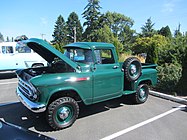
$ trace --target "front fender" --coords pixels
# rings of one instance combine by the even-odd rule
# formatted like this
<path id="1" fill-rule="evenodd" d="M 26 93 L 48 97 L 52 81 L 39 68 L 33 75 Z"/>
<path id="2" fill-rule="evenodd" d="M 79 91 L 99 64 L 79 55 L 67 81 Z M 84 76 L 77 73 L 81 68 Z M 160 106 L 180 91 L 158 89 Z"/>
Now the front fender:
<path id="1" fill-rule="evenodd" d="M 92 77 L 89 77 L 89 75 L 82 75 L 82 74 L 74 76 L 66 74 L 62 76 L 63 75 L 59 76 L 59 74 L 51 74 L 51 76 L 49 75 L 44 76 L 40 76 L 37 78 L 32 79 L 31 81 L 36 88 L 37 86 L 37 88 L 40 93 L 40 97 L 39 102 L 41 102 L 47 105 L 50 99 L 53 94 L 58 93 L 63 91 L 72 90 L 76 92 L 80 97 L 85 104 L 91 104 L 92 102 L 93 95 L 92 90 Z M 54 76 L 55 75 L 57 76 Z M 72 77 L 74 78 L 71 78 Z"/>

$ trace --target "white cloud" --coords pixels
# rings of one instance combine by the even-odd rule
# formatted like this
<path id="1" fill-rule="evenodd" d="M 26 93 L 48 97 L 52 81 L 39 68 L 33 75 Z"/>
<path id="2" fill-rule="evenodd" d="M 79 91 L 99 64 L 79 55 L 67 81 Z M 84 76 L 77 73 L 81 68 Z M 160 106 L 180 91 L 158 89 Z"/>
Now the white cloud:
<path id="1" fill-rule="evenodd" d="M 48 22 L 46 18 L 42 17 L 40 18 L 41 22 L 42 27 L 43 26 L 47 26 Z"/>
<path id="2" fill-rule="evenodd" d="M 171 12 L 175 11 L 176 7 L 180 4 L 182 4 L 180 3 L 186 1 L 184 0 L 165 0 L 163 5 L 162 6 L 162 10 L 160 10 L 164 13 L 173 13 Z"/>
<path id="3" fill-rule="evenodd" d="M 175 6 L 174 1 L 169 1 L 163 4 L 162 12 L 165 13 L 169 13 L 173 12 Z"/>

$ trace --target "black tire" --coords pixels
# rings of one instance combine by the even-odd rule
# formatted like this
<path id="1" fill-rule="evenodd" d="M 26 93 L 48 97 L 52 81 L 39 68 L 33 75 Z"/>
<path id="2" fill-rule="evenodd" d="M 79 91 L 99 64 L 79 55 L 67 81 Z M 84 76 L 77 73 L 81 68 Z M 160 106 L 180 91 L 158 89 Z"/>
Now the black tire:
<path id="1" fill-rule="evenodd" d="M 45 65 L 41 63 L 35 63 L 37 64 L 33 64 L 32 67 L 32 68 L 43 67 Z"/>
<path id="2" fill-rule="evenodd" d="M 133 102 L 137 104 L 140 104 L 146 102 L 148 98 L 149 92 L 149 87 L 145 84 L 141 84 L 143 85 L 139 85 L 135 94 L 133 94 Z"/>
<path id="3" fill-rule="evenodd" d="M 131 57 L 129 58 L 128 58 L 124 61 L 123 66 L 125 78 L 125 80 L 131 81 L 129 82 L 136 81 L 141 75 L 142 67 L 141 63 L 139 59 L 135 57 Z"/>
<path id="4" fill-rule="evenodd" d="M 78 116 L 79 112 L 79 108 L 78 104 L 73 98 L 69 97 L 63 97 L 54 101 L 48 106 L 47 115 L 47 120 L 49 124 L 53 129 L 58 130 L 66 128 L 70 126 L 74 123 Z"/>

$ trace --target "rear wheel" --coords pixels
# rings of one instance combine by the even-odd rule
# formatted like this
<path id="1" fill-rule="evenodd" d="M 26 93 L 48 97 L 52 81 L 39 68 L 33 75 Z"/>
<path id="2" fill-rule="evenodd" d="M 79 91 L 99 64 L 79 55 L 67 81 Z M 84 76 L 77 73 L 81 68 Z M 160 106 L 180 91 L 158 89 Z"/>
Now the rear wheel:
<path id="1" fill-rule="evenodd" d="M 148 98 L 149 93 L 149 89 L 147 85 L 145 84 L 141 84 L 143 85 L 139 85 L 135 94 L 133 94 L 133 99 L 134 103 L 140 104 L 146 102 Z"/>
<path id="2" fill-rule="evenodd" d="M 71 126 L 75 121 L 78 116 L 79 112 L 79 107 L 77 103 L 73 98 L 69 97 L 63 97 L 54 101 L 49 105 L 47 113 L 47 119 L 49 124 L 53 129 L 58 130 Z"/>

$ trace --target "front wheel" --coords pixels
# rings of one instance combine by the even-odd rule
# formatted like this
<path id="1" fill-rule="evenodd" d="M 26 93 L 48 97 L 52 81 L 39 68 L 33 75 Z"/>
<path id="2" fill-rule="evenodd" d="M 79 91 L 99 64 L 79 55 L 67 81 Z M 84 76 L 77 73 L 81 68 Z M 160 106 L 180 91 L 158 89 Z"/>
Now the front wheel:
<path id="1" fill-rule="evenodd" d="M 146 101 L 148 98 L 149 93 L 149 89 L 147 85 L 145 84 L 141 84 L 143 85 L 139 85 L 135 94 L 133 94 L 133 99 L 134 103 L 140 104 L 146 102 Z"/>
<path id="2" fill-rule="evenodd" d="M 79 112 L 79 107 L 77 103 L 73 98 L 69 97 L 63 97 L 54 101 L 49 105 L 47 113 L 47 119 L 49 124 L 53 129 L 58 130 L 63 129 L 72 125 L 75 121 L 78 116 Z"/>

